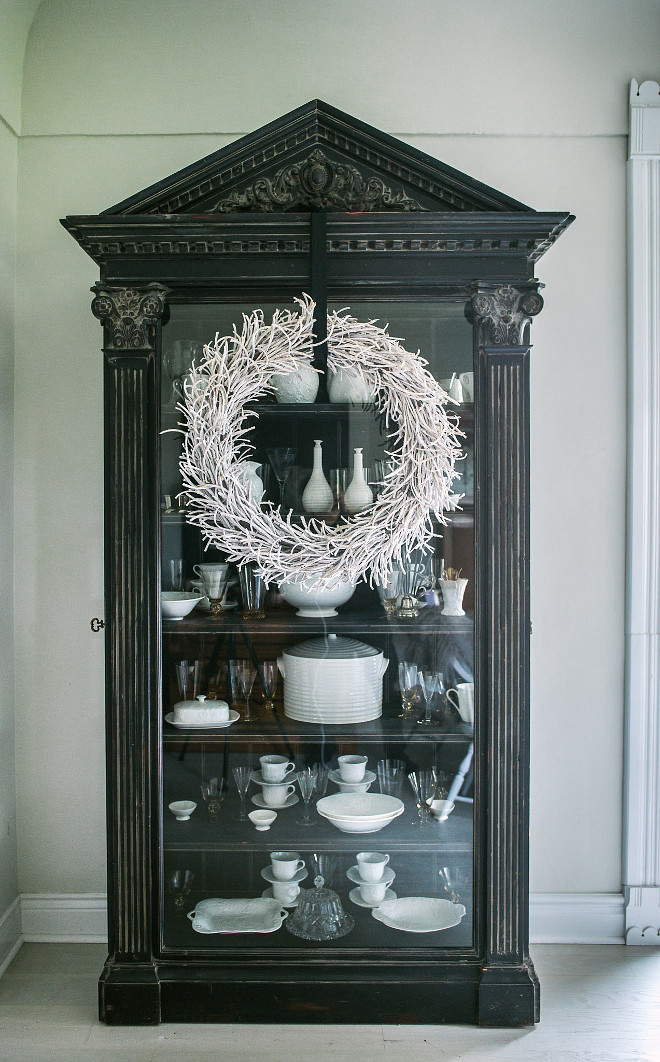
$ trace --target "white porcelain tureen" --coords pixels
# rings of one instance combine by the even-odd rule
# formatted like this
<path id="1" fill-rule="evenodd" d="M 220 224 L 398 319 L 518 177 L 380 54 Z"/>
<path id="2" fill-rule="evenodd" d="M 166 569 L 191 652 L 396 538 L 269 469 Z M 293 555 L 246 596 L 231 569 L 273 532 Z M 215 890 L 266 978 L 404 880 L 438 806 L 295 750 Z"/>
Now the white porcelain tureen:
<path id="1" fill-rule="evenodd" d="M 277 663 L 284 679 L 284 709 L 286 717 L 305 722 L 332 724 L 347 724 L 369 721 L 382 715 L 382 684 L 388 661 L 379 650 L 357 640 L 331 634 L 326 637 L 312 639 L 286 649 Z"/>

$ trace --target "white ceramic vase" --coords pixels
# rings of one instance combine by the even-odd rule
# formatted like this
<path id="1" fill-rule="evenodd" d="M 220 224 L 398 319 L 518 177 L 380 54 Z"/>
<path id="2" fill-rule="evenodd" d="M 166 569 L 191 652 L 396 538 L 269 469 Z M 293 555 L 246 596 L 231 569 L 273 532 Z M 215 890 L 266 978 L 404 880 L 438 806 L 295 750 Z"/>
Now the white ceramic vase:
<path id="1" fill-rule="evenodd" d="M 354 514 L 373 505 L 373 493 L 366 480 L 364 473 L 362 447 L 354 448 L 354 469 L 351 481 L 344 494 L 344 503 L 347 513 Z"/>
<path id="2" fill-rule="evenodd" d="M 287 374 L 274 374 L 270 379 L 269 383 L 274 389 L 277 403 L 291 403 L 298 404 L 314 402 L 319 388 L 319 373 L 309 365 L 301 365 L 295 373 Z"/>
<path id="3" fill-rule="evenodd" d="M 329 371 L 328 392 L 331 403 L 342 403 L 346 402 L 353 405 L 362 405 L 373 401 L 374 392 L 358 373 L 344 369 L 335 372 Z"/>
<path id="4" fill-rule="evenodd" d="M 322 440 L 314 440 L 313 469 L 312 474 L 303 492 L 302 499 L 303 509 L 308 513 L 324 514 L 329 512 L 333 505 L 333 495 L 332 490 L 323 473 L 322 460 Z"/>
<path id="5" fill-rule="evenodd" d="M 455 580 L 441 580 L 440 585 L 442 593 L 444 605 L 441 614 L 447 616 L 464 616 L 465 613 L 462 607 L 463 598 L 468 580 L 459 578 Z"/>
<path id="6" fill-rule="evenodd" d="M 262 466 L 258 462 L 250 461 L 242 461 L 237 464 L 240 470 L 239 477 L 243 483 L 248 489 L 254 503 L 258 505 L 260 502 L 264 492 L 264 486 L 263 481 L 256 471 Z"/>

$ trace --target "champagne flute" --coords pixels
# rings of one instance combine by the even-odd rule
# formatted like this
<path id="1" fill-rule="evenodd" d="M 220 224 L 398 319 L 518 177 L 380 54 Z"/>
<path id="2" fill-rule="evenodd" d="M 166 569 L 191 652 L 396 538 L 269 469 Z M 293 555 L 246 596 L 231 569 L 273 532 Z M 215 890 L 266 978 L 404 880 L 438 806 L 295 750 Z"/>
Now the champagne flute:
<path id="1" fill-rule="evenodd" d="M 402 703 L 402 710 L 399 714 L 400 718 L 411 718 L 414 705 L 417 699 L 417 693 L 420 682 L 417 664 L 404 661 L 399 663 L 399 681 Z"/>
<path id="2" fill-rule="evenodd" d="M 259 674 L 265 706 L 267 710 L 274 711 L 274 699 L 278 678 L 278 671 L 277 662 L 273 660 L 266 660 L 259 663 Z"/>
<path id="3" fill-rule="evenodd" d="M 267 449 L 267 454 L 277 480 L 279 485 L 280 499 L 280 505 L 283 505 L 285 484 L 296 455 L 296 450 L 292 447 L 279 447 Z"/>
<path id="4" fill-rule="evenodd" d="M 422 828 L 432 825 L 430 818 L 431 810 L 428 802 L 435 797 L 436 787 L 435 772 L 431 769 L 425 769 L 408 773 L 408 778 L 413 791 L 419 817 L 418 827 Z"/>
<path id="5" fill-rule="evenodd" d="M 235 660 L 229 662 L 232 689 L 238 694 L 239 689 L 245 701 L 245 707 L 244 722 L 251 722 L 252 718 L 249 701 L 256 675 L 256 668 L 247 660 Z"/>
<path id="6" fill-rule="evenodd" d="M 437 692 L 444 691 L 444 682 L 442 673 L 425 670 L 418 671 L 418 678 L 419 684 L 425 705 L 425 712 L 423 717 L 417 720 L 418 724 L 423 725 L 430 725 L 435 722 L 431 717 L 431 710 L 433 695 Z"/>
<path id="7" fill-rule="evenodd" d="M 314 793 L 317 780 L 316 770 L 312 767 L 305 767 L 296 774 L 304 806 L 304 811 L 303 818 L 297 820 L 297 824 L 303 826 L 309 826 L 313 825 L 310 815 L 309 804 Z"/>
<path id="8" fill-rule="evenodd" d="M 232 771 L 234 779 L 240 800 L 240 806 L 239 821 L 247 821 L 247 814 L 245 806 L 245 800 L 249 786 L 252 771 L 249 766 L 235 766 Z"/>

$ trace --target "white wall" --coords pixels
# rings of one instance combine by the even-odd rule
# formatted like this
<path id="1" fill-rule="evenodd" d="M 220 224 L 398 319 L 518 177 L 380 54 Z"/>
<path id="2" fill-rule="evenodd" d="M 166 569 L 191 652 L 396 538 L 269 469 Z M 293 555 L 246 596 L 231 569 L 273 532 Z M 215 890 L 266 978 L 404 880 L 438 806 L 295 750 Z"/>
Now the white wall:
<path id="1" fill-rule="evenodd" d="M 92 892 L 104 889 L 102 636 L 91 634 L 88 620 L 102 610 L 101 330 L 89 313 L 89 286 L 97 277 L 94 265 L 56 223 L 64 214 L 95 212 L 311 98 L 319 97 L 540 209 L 573 211 L 579 219 L 539 264 L 547 306 L 533 327 L 533 721 L 532 888 L 540 892 L 606 892 L 619 890 L 622 744 L 625 391 L 625 296 L 624 179 L 627 86 L 631 77 L 657 77 L 658 2 L 492 0 L 335 0 L 187 0 L 105 0 L 103 6 L 76 0 L 43 0 L 33 26 L 26 55 L 20 161 L 16 408 L 17 711 L 21 892 Z"/>

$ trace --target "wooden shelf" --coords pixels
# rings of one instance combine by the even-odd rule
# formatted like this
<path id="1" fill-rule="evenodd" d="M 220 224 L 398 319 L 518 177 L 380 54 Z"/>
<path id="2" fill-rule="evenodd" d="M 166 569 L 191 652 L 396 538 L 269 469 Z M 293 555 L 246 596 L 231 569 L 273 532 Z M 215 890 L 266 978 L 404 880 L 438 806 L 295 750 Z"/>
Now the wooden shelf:
<path id="1" fill-rule="evenodd" d="M 422 637 L 426 634 L 472 634 L 474 625 L 473 615 L 468 613 L 463 617 L 452 617 L 442 616 L 440 607 L 423 607 L 416 618 L 406 619 L 387 615 L 382 608 L 340 611 L 336 617 L 324 618 L 299 618 L 293 611 L 283 608 L 266 611 L 266 620 L 242 620 L 239 607 L 216 615 L 196 609 L 187 617 L 181 620 L 162 619 L 163 635 L 182 635 L 223 634 L 238 630 L 252 636 L 260 634 L 311 634 L 319 636 L 325 633 L 353 636 L 357 633 L 403 634 Z"/>

